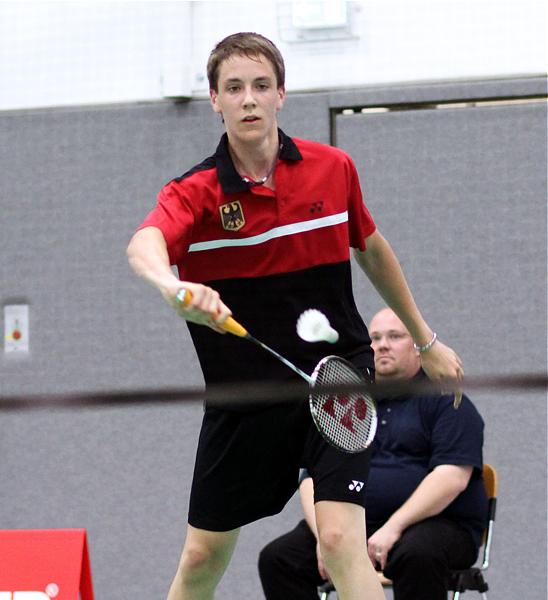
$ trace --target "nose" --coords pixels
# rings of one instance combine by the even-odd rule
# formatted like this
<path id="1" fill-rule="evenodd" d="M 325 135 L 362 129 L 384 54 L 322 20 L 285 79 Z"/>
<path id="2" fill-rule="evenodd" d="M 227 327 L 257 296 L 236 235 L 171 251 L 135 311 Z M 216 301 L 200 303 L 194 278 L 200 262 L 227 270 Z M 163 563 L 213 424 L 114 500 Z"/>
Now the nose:
<path id="1" fill-rule="evenodd" d="M 244 108 L 251 108 L 256 106 L 256 102 L 254 98 L 253 91 L 251 86 L 247 86 L 245 92 L 245 94 L 243 104 Z"/>
<path id="2" fill-rule="evenodd" d="M 373 341 L 371 345 L 376 349 L 379 350 L 381 349 L 385 349 L 389 347 L 389 343 L 388 336 L 382 336 L 378 337 Z"/>

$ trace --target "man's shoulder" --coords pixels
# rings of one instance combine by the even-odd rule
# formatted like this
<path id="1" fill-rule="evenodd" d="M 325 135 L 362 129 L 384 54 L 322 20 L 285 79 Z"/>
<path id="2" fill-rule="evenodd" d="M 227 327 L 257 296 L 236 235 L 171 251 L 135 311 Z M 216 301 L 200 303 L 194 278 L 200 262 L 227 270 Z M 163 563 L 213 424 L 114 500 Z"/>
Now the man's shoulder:
<path id="1" fill-rule="evenodd" d="M 451 421 L 467 423 L 470 424 L 475 422 L 479 425 L 484 423 L 479 411 L 469 397 L 463 394 L 459 402 L 456 403 L 455 394 L 422 394 L 414 396 L 417 408 L 427 419 L 431 419 L 433 422 L 444 421 L 449 417 Z"/>

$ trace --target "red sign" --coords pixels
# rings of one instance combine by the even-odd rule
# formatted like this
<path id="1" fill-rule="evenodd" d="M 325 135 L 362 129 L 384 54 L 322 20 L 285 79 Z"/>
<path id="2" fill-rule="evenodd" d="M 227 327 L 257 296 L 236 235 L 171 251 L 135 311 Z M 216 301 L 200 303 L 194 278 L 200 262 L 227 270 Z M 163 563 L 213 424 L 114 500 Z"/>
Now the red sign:
<path id="1" fill-rule="evenodd" d="M 93 600 L 91 570 L 85 529 L 61 529 L 59 530 L 0 530 L 0 600 L 79 600 Z"/>

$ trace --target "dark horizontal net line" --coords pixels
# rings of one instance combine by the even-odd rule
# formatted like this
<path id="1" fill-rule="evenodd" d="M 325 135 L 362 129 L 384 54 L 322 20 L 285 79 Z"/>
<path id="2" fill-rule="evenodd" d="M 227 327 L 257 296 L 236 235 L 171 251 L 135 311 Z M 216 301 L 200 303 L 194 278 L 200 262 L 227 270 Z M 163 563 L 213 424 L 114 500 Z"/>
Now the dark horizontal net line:
<path id="1" fill-rule="evenodd" d="M 209 404 L 221 407 L 227 404 L 239 404 L 263 402 L 267 405 L 277 402 L 308 399 L 309 386 L 303 381 L 287 382 L 252 382 L 235 385 L 209 386 L 207 390 L 203 388 L 177 388 L 80 393 L 52 394 L 17 394 L 0 396 L 0 410 L 35 410 L 43 408 L 74 408 L 90 406 L 117 406 L 154 405 L 199 402 L 206 400 Z M 459 389 L 465 392 L 482 391 L 509 391 L 532 392 L 546 390 L 548 381 L 546 374 L 532 373 L 525 373 L 516 375 L 500 376 L 470 376 L 458 385 L 452 381 L 445 381 L 441 387 L 439 383 L 428 381 L 408 381 L 397 383 L 357 383 L 338 385 L 324 385 L 315 387 L 315 393 L 369 393 L 378 398 L 395 396 L 407 393 L 451 393 Z"/>

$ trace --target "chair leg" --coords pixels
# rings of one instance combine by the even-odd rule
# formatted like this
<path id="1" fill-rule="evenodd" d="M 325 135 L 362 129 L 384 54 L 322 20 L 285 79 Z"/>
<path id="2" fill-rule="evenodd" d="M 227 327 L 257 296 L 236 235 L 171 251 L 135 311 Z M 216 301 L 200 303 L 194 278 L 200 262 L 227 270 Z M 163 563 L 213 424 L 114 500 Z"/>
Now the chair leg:
<path id="1" fill-rule="evenodd" d="M 453 595 L 453 599 L 451 600 L 459 600 L 460 596 L 460 591 L 456 590 L 455 590 Z"/>

